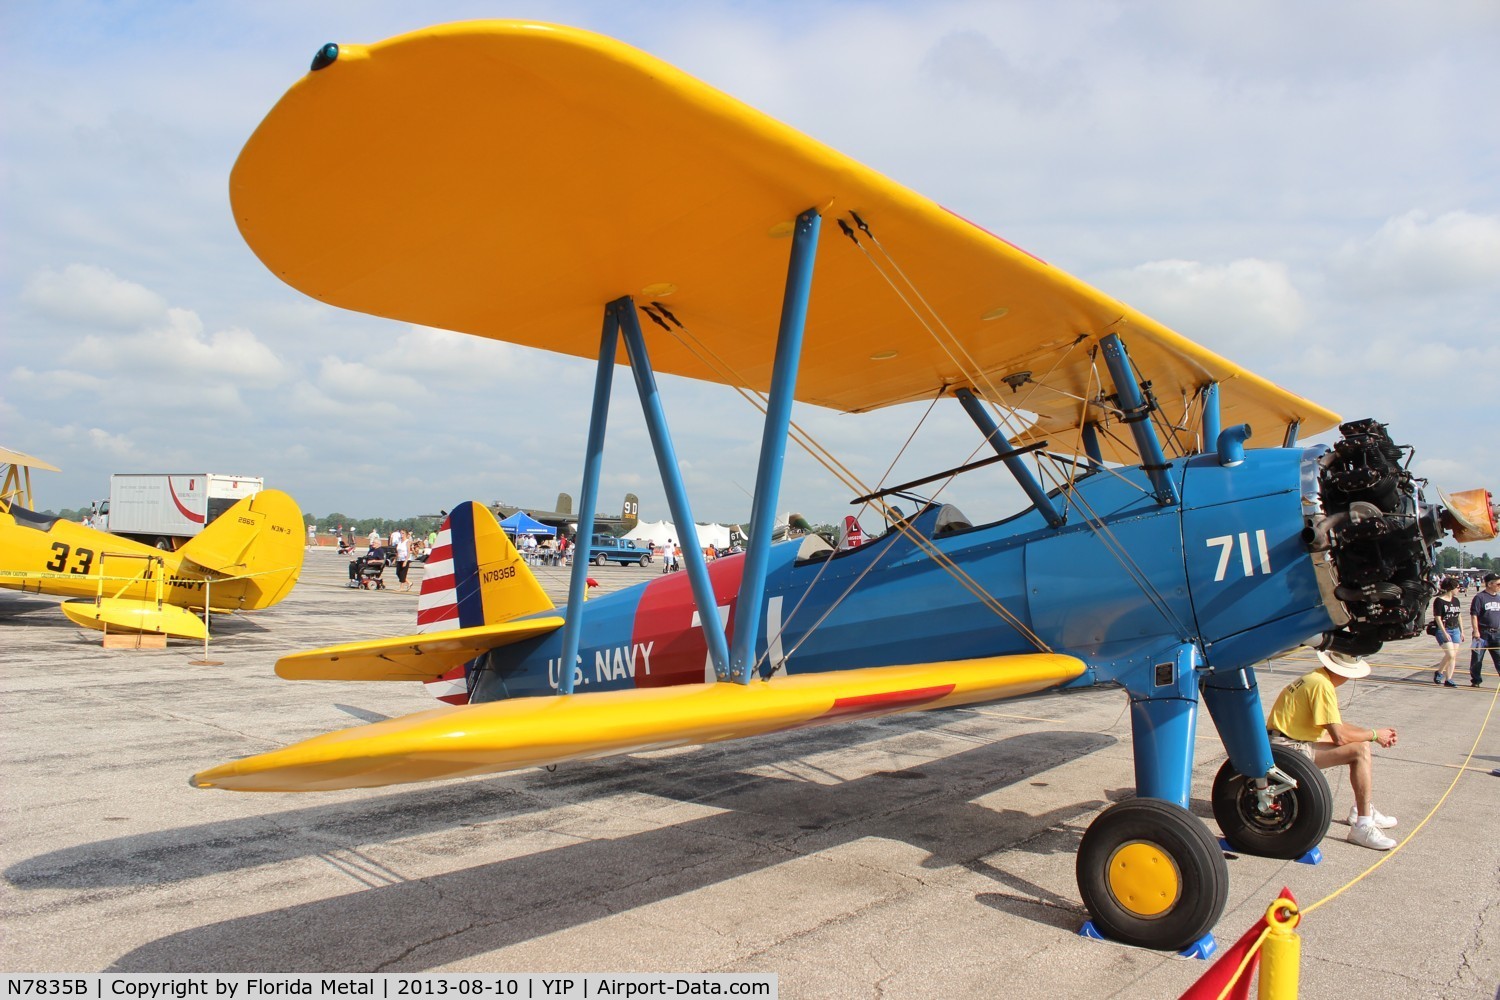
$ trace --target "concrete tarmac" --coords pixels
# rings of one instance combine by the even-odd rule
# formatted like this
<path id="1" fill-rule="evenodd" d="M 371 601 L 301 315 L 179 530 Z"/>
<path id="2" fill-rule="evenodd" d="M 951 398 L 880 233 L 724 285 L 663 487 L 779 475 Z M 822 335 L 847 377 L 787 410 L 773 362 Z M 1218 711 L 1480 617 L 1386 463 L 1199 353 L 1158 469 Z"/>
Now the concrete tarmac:
<path id="1" fill-rule="evenodd" d="M 4 728 L 0 735 L 0 967 L 5 971 L 505 971 L 778 972 L 782 997 L 1170 997 L 1179 995 L 1209 963 L 1084 939 L 1073 855 L 1090 819 L 1134 787 L 1125 695 L 1110 689 L 871 720 L 709 747 L 679 749 L 445 783 L 320 794 L 246 794 L 190 789 L 187 776 L 210 765 L 351 725 L 433 707 L 416 684 L 281 681 L 272 672 L 279 654 L 411 630 L 416 594 L 345 588 L 346 558 L 310 550 L 302 582 L 283 604 L 264 613 L 215 619 L 211 646 L 173 642 L 166 651 L 107 651 L 45 600 L 0 594 Z M 1491 668 L 1483 688 L 1440 689 L 1430 681 L 1435 648 L 1427 637 L 1387 646 L 1372 677 L 1340 689 L 1346 721 L 1398 728 L 1400 744 L 1376 753 L 1377 806 L 1400 819 L 1400 850 L 1386 856 L 1345 842 L 1351 794 L 1345 773 L 1331 772 L 1336 814 L 1318 866 L 1232 855 L 1229 905 L 1215 932 L 1224 948 L 1255 922 L 1284 885 L 1307 907 L 1387 861 L 1302 921 L 1302 997 L 1492 998 L 1500 981 L 1500 784 L 1500 720 L 1489 717 L 1500 685 Z M 1204 713 L 1196 755 L 1194 811 L 1214 825 L 1206 797 L 1225 753 Z M 1259 667 L 1263 701 L 1315 664 L 1309 653 Z M 606 590 L 651 578 L 659 567 L 592 568 Z M 552 594 L 566 590 L 566 569 L 538 570 Z"/>

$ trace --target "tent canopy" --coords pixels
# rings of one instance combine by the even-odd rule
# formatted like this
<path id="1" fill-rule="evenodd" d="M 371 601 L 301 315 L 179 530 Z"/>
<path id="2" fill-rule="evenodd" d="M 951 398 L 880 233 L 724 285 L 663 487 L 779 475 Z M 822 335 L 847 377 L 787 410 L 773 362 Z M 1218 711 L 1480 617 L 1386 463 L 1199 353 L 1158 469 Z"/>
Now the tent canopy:
<path id="1" fill-rule="evenodd" d="M 499 522 L 503 530 L 513 535 L 555 535 L 555 529 L 540 522 L 531 517 L 524 511 L 519 512 Z"/>
<path id="2" fill-rule="evenodd" d="M 665 545 L 669 538 L 680 545 L 684 540 L 684 535 L 672 522 L 662 521 L 642 522 L 624 536 L 639 542 L 650 540 L 659 546 Z M 730 529 L 726 526 L 718 524 L 700 524 L 692 526 L 700 546 L 713 546 L 720 549 L 729 547 L 730 542 Z"/>

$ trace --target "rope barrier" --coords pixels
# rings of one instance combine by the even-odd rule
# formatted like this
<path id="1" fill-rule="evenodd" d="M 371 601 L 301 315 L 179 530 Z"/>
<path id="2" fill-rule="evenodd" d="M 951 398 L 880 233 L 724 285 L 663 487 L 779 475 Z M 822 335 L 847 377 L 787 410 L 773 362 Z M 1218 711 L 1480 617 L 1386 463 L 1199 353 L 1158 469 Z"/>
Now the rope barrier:
<path id="1" fill-rule="evenodd" d="M 103 582 L 146 582 L 140 575 L 125 576 L 44 572 L 21 570 L 0 570 L 0 580 L 46 580 Z M 285 566 L 277 568 L 252 572 L 200 577 L 170 576 L 166 578 L 167 585 L 196 584 L 212 581 L 222 583 L 236 580 L 283 574 L 289 571 L 300 571 L 300 567 Z"/>
<path id="2" fill-rule="evenodd" d="M 1466 773 L 1472 770 L 1488 774 L 1487 770 L 1470 766 L 1500 701 L 1500 688 L 1497 688 L 1473 741 L 1461 764 L 1456 765 L 1457 772 L 1445 791 L 1421 821 L 1394 847 L 1360 873 L 1329 894 L 1307 906 L 1301 907 L 1291 900 L 1280 898 L 1272 903 L 1266 914 L 1267 925 L 1241 959 L 1236 969 L 1217 996 L 1217 1000 L 1227 1000 L 1261 953 L 1259 996 L 1268 1000 L 1293 1000 L 1297 996 L 1300 973 L 1300 939 L 1295 931 L 1302 918 L 1329 904 L 1389 862 L 1403 850 L 1440 811 Z M 1200 988 L 1214 971 L 1210 969 L 1197 984 Z M 1193 987 L 1184 997 L 1199 995 Z"/>
<path id="3" fill-rule="evenodd" d="M 1338 889 L 1302 910 L 1303 914 L 1310 914 L 1338 897 L 1395 857 L 1431 820 L 1445 803 L 1469 769 L 1469 765 L 1486 731 L 1500 695 L 1499 687 L 1491 697 L 1491 702 L 1474 740 L 1460 768 L 1441 797 L 1424 818 L 1394 847 L 1360 874 Z"/>

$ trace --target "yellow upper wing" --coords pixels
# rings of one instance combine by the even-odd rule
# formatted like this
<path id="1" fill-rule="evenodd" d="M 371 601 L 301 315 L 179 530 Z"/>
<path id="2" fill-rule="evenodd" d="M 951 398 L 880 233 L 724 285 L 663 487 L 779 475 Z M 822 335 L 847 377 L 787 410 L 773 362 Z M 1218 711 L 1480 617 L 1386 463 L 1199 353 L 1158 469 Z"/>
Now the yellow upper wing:
<path id="1" fill-rule="evenodd" d="M 557 762 L 681 745 L 706 743 L 869 716 L 974 703 L 1027 694 L 1064 683 L 1084 673 L 1083 661 L 1057 653 L 1024 655 L 797 675 L 743 685 L 727 682 L 550 697 L 535 697 L 439 709 L 315 737 L 296 745 L 227 763 L 192 776 L 194 786 L 247 791 L 309 791 L 374 786 L 475 775 Z"/>
<path id="2" fill-rule="evenodd" d="M 2 447 L 0 447 L 0 465 L 14 465 L 20 467 L 56 472 L 61 470 L 49 463 L 30 455 Z"/>
<path id="3" fill-rule="evenodd" d="M 1278 443 L 1288 422 L 1312 434 L 1336 423 L 1337 415 L 1267 382 L 857 162 L 634 48 L 578 29 L 523 22 L 483 21 L 433 27 L 368 46 L 344 45 L 334 63 L 297 81 L 250 138 L 231 175 L 235 219 L 252 250 L 283 280 L 321 301 L 374 314 L 589 358 L 596 357 L 603 304 L 624 294 L 664 301 L 728 369 L 718 373 L 677 340 L 651 329 L 653 362 L 660 371 L 766 389 L 787 266 L 789 221 L 809 206 L 824 212 L 797 399 L 853 412 L 933 396 L 946 386 L 1000 387 L 1003 376 L 1027 370 L 1047 382 L 1002 400 L 1035 412 L 1056 450 L 1078 450 L 1079 400 L 1101 390 L 1088 352 L 1102 335 L 1120 333 L 1174 420 L 1181 393 L 1220 381 L 1224 425 L 1249 422 L 1259 443 Z M 859 212 L 956 339 L 944 345 L 928 334 L 832 220 Z M 1123 461 L 1134 456 L 1128 433 L 1106 453 Z"/>

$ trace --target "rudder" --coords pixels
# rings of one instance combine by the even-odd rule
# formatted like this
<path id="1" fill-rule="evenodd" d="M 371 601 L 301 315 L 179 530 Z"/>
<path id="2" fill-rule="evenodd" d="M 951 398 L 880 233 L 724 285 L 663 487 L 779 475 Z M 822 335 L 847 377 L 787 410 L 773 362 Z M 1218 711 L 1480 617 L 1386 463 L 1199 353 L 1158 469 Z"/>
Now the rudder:
<path id="1" fill-rule="evenodd" d="M 256 610 L 273 606 L 288 594 L 298 579 L 305 555 L 305 528 L 302 512 L 293 498 L 280 490 L 263 490 L 236 503 L 186 543 L 177 552 L 184 560 L 215 574 L 222 574 L 235 579 L 214 587 L 214 609 L 225 607 L 241 610 Z"/>
<path id="2" fill-rule="evenodd" d="M 418 602 L 417 633 L 501 623 L 555 607 L 491 512 L 481 504 L 470 501 L 456 507 L 444 521 L 426 566 Z M 426 684 L 432 696 L 452 704 L 468 703 L 467 663 Z"/>

